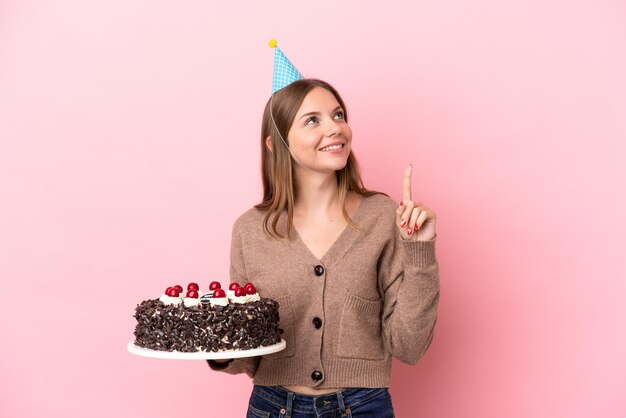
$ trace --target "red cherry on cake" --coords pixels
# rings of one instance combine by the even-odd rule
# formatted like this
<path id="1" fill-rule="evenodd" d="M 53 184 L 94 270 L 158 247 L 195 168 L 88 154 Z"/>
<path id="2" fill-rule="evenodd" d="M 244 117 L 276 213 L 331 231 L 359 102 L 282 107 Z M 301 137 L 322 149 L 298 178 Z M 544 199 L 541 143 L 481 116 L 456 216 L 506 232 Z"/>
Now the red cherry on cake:
<path id="1" fill-rule="evenodd" d="M 234 290 L 234 295 L 237 297 L 245 296 L 246 294 L 246 290 L 243 288 L 239 287 Z"/>
<path id="2" fill-rule="evenodd" d="M 191 298 L 198 298 L 199 295 L 197 290 L 195 289 L 191 289 L 187 291 L 186 297 Z"/>
<path id="3" fill-rule="evenodd" d="M 234 282 L 229 285 L 229 290 L 233 291 L 240 287 L 240 285 L 238 283 Z"/>
<path id="4" fill-rule="evenodd" d="M 165 292 L 166 293 L 164 294 L 169 296 L 169 293 L 172 288 L 173 287 L 168 287 Z"/>
<path id="5" fill-rule="evenodd" d="M 187 289 L 190 290 L 192 289 L 197 291 L 198 289 L 199 291 L 199 285 L 197 283 L 193 282 L 192 282 L 188 284 Z"/>
<path id="6" fill-rule="evenodd" d="M 167 296 L 174 297 L 178 297 L 180 293 L 177 288 L 173 287 L 169 288 L 168 287 L 168 291 L 166 293 Z"/>
<path id="7" fill-rule="evenodd" d="M 214 298 L 222 298 L 226 297 L 226 294 L 224 290 L 220 288 L 214 290 L 213 295 Z"/>
<path id="8" fill-rule="evenodd" d="M 174 285 L 176 286 L 172 286 L 178 291 L 179 295 L 182 291 L 183 293 L 183 289 L 182 286 L 178 285 Z"/>
<path id="9" fill-rule="evenodd" d="M 247 283 L 244 287 L 246 294 L 251 295 L 255 294 L 257 292 L 255 286 L 251 283 Z"/>
<path id="10" fill-rule="evenodd" d="M 212 290 L 221 289 L 221 284 L 219 282 L 215 281 L 214 281 L 210 283 L 209 289 Z"/>

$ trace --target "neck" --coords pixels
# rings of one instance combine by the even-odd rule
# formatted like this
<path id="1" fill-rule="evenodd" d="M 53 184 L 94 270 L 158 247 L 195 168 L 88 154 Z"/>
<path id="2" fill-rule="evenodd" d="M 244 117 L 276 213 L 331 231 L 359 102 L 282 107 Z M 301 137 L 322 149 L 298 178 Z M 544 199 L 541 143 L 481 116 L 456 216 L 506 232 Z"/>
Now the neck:
<path id="1" fill-rule="evenodd" d="M 298 173 L 295 180 L 296 186 L 296 198 L 294 210 L 295 214 L 318 215 L 327 215 L 341 209 L 339 202 L 339 189 L 335 172 L 329 174 L 312 172 Z"/>

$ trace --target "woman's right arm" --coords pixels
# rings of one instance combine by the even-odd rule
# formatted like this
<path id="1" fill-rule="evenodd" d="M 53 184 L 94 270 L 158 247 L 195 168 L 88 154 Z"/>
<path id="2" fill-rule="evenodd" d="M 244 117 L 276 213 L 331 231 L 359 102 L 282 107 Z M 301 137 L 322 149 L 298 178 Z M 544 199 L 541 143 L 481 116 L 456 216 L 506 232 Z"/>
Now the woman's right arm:
<path id="1" fill-rule="evenodd" d="M 243 254 L 243 243 L 241 236 L 240 218 L 235 221 L 232 231 L 230 258 L 230 282 L 237 282 L 242 286 L 249 281 L 245 265 Z M 252 378 L 256 372 L 261 357 L 250 357 L 248 358 L 217 360 L 207 360 L 209 367 L 213 370 L 233 374 L 245 373 Z"/>

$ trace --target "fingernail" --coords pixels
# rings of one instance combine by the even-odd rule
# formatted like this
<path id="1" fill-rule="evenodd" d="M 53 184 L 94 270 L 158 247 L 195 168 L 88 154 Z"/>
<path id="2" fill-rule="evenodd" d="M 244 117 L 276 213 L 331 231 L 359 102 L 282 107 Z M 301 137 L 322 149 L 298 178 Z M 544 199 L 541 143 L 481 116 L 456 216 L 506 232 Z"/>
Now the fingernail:
<path id="1" fill-rule="evenodd" d="M 416 223 L 415 228 L 416 232 L 419 228 L 419 227 Z"/>
<path id="2" fill-rule="evenodd" d="M 401 227 L 405 227 L 404 226 L 406 222 L 406 219 L 402 219 L 401 222 Z"/>
<path id="3" fill-rule="evenodd" d="M 413 232 L 411 228 L 408 228 L 407 233 L 408 235 L 412 235 L 412 231 Z"/>
<path id="4" fill-rule="evenodd" d="M 403 201 L 400 201 L 400 205 L 402 208 L 403 204 Z"/>

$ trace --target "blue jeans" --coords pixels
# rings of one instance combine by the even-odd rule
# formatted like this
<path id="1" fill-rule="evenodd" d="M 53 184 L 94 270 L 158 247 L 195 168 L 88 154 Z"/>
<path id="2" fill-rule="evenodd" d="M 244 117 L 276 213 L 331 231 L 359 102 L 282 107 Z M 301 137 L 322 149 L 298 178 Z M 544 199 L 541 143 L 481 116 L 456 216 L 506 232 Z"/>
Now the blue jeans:
<path id="1" fill-rule="evenodd" d="M 262 386 L 254 385 L 246 418 L 315 418 L 319 417 L 328 418 L 338 417 L 347 418 L 356 417 L 393 418 L 394 414 L 390 395 L 387 388 L 350 388 L 329 394 L 321 395 L 306 395 L 292 392 L 280 386 Z"/>

